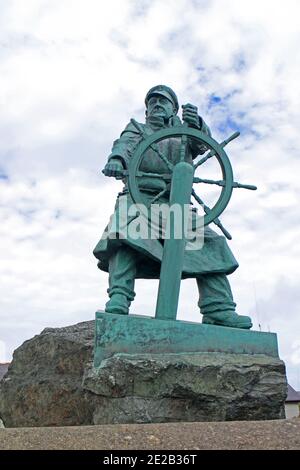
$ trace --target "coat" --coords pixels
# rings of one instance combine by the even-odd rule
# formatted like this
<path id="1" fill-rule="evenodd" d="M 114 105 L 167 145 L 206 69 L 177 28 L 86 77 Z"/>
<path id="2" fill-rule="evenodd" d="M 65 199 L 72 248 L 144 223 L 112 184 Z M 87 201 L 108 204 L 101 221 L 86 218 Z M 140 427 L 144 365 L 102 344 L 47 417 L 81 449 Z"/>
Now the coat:
<path id="1" fill-rule="evenodd" d="M 163 244 L 161 239 L 138 238 L 130 235 L 131 227 L 135 223 L 123 208 L 127 205 L 127 209 L 132 202 L 127 185 L 127 178 L 123 178 L 124 187 L 122 192 L 118 194 L 114 212 L 109 223 L 105 229 L 100 240 L 93 251 L 95 257 L 99 260 L 98 267 L 102 270 L 108 272 L 110 256 L 123 244 L 129 246 L 137 252 L 137 278 L 148 278 L 159 279 L 160 265 L 163 253 Z M 192 249 L 187 242 L 184 257 L 182 278 L 197 277 L 203 275 L 220 273 L 229 274 L 237 270 L 238 264 L 231 251 L 224 236 L 219 235 L 206 225 L 202 238 L 203 242 L 198 249 Z M 117 158 L 121 161 L 126 169 L 134 151 L 142 139 L 141 135 L 131 122 L 129 123 L 118 140 L 115 141 L 108 160 Z M 170 173 L 167 166 L 150 147 L 146 152 L 140 166 L 140 170 L 144 172 L 163 173 Z M 159 149 L 168 159 L 173 164 L 177 162 L 179 157 L 180 139 L 176 138 L 169 138 L 158 143 Z M 140 177 L 139 186 L 145 198 L 150 199 L 162 189 L 163 179 Z M 189 158 L 192 159 L 206 151 L 205 146 L 189 141 Z M 150 135 L 156 130 L 146 123 L 140 125 L 146 135 Z M 209 127 L 201 120 L 201 131 L 210 134 Z M 156 204 L 168 203 L 168 198 L 164 197 L 157 200 Z M 177 126 L 180 122 L 179 118 L 175 117 L 171 124 Z M 195 216 L 193 226 L 197 225 L 199 217 Z M 147 224 L 147 219 L 145 217 L 142 223 Z"/>

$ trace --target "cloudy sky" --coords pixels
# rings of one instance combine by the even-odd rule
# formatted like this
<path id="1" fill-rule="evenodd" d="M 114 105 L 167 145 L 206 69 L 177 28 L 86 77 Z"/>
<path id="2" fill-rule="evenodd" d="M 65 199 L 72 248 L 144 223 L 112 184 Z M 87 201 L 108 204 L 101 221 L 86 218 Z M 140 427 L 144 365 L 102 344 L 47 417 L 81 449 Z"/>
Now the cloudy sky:
<path id="1" fill-rule="evenodd" d="M 111 0 L 0 0 L 0 253 L 0 361 L 10 360 L 12 351 L 24 341 L 45 328 L 71 324 L 93 318 L 95 310 L 103 308 L 106 301 L 107 275 L 98 270 L 92 252 L 112 211 L 120 182 L 100 174 L 113 143 L 131 117 L 144 121 L 144 95 L 154 84 L 165 83 L 175 89 L 181 104 L 190 102 L 196 105 L 217 140 L 223 140 L 236 130 L 241 130 L 241 136 L 227 147 L 237 181 L 258 185 L 257 192 L 236 190 L 222 221 L 233 236 L 230 246 L 241 266 L 230 278 L 239 313 L 252 315 L 256 329 L 277 332 L 281 358 L 285 360 L 290 383 L 300 390 L 300 221 L 298 205 L 300 166 L 298 136 L 299 127 L 300 3 L 295 0 Z M 195 280 L 183 281 L 178 318 L 200 322 Z M 137 281 L 137 298 L 132 307 L 132 312 L 146 315 L 154 313 L 157 281 Z"/>

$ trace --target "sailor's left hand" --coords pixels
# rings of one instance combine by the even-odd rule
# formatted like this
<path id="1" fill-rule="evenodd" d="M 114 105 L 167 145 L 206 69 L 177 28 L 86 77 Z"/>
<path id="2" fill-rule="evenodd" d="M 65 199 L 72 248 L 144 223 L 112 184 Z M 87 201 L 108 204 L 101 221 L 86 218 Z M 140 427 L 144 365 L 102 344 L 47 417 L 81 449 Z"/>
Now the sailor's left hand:
<path id="1" fill-rule="evenodd" d="M 195 106 L 189 103 L 185 104 L 187 105 L 182 105 L 182 118 L 184 122 L 193 127 L 199 128 L 200 126 L 198 112 L 198 108 Z"/>

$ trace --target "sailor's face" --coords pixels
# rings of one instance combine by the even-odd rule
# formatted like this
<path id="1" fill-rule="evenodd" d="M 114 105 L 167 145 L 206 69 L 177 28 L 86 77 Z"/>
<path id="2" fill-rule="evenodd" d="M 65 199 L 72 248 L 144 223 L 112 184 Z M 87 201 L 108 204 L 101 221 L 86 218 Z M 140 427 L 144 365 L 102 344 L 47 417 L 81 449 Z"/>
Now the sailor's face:
<path id="1" fill-rule="evenodd" d="M 157 94 L 153 94 L 148 101 L 147 111 L 147 115 L 150 116 L 161 117 L 167 119 L 171 117 L 171 116 L 175 114 L 175 111 L 172 102 L 165 97 L 161 95 Z"/>

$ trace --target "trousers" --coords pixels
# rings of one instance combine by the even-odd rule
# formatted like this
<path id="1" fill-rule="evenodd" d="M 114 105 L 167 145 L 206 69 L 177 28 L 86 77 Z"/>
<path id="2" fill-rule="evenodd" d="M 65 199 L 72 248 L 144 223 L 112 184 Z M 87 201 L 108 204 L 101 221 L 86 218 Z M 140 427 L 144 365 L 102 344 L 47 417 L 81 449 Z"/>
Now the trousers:
<path id="1" fill-rule="evenodd" d="M 114 294 L 121 294 L 126 296 L 129 304 L 134 300 L 135 295 L 134 288 L 137 271 L 137 264 L 139 261 L 139 254 L 133 249 L 123 244 L 110 258 L 109 263 L 109 287 L 107 291 L 110 298 Z M 207 274 L 196 277 L 199 295 L 198 305 L 202 314 L 207 315 L 214 314 L 220 312 L 230 311 L 234 312 L 236 305 L 233 300 L 233 297 L 229 282 L 226 275 L 222 274 Z"/>

